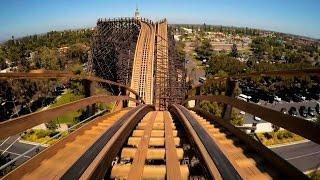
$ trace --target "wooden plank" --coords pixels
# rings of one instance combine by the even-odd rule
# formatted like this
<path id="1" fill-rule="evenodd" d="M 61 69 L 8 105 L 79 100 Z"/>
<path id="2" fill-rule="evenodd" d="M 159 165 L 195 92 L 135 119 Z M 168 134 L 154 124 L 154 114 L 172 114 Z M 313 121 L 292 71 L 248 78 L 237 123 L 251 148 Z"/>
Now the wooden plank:
<path id="1" fill-rule="evenodd" d="M 247 134 L 242 131 L 231 124 L 225 121 L 202 110 L 197 108 L 193 108 L 196 112 L 202 116 L 207 119 L 213 120 L 219 124 L 221 126 L 225 128 L 247 145 L 247 149 L 248 147 L 256 152 L 273 166 L 276 170 L 280 171 L 282 175 L 290 177 L 292 179 L 305 179 L 306 177 L 303 172 L 302 172 L 295 167 L 287 161 L 282 158 L 275 153 L 271 150 L 262 144 L 255 140 Z M 240 151 L 238 150 L 233 150 L 236 151 Z"/>
<path id="2" fill-rule="evenodd" d="M 149 120 L 148 124 L 145 129 L 144 134 L 141 138 L 138 148 L 130 170 L 128 176 L 128 180 L 133 180 L 142 179 L 145 161 L 147 154 L 148 147 L 151 134 L 153 125 L 154 122 L 157 114 L 157 112 L 152 112 L 152 114 Z"/>
<path id="3" fill-rule="evenodd" d="M 90 179 L 94 180 L 95 179 L 103 179 L 105 176 L 106 172 L 110 170 L 112 167 L 112 162 L 116 156 L 118 154 L 130 135 L 132 131 L 137 124 L 146 114 L 154 109 L 151 105 L 147 105 L 146 108 L 140 109 L 139 110 L 132 113 L 128 120 L 112 137 L 92 162 L 79 179 L 85 180 Z"/>
<path id="4" fill-rule="evenodd" d="M 49 173 L 45 173 L 46 177 L 51 179 L 47 176 L 52 175 L 56 177 L 61 177 L 68 169 L 70 167 L 74 164 L 78 157 L 85 153 L 89 145 L 91 145 L 96 138 L 100 135 L 107 131 L 111 126 L 106 127 L 104 131 L 101 131 L 93 136 L 86 136 L 84 132 L 93 131 L 91 128 L 98 125 L 98 123 L 104 121 L 108 119 L 114 118 L 114 123 L 119 119 L 114 117 L 115 115 L 119 117 L 129 110 L 125 109 L 123 110 L 108 114 L 97 118 L 84 125 L 56 143 L 46 149 L 11 172 L 4 177 L 4 179 L 21 179 L 25 176 L 31 176 L 34 174 L 40 174 L 40 169 L 45 170 L 44 162 L 49 162 L 49 160 L 54 158 L 60 160 L 55 162 L 56 167 L 52 167 L 50 164 L 46 163 L 46 169 L 50 170 Z M 73 142 L 79 142 L 82 138 L 86 138 L 85 144 L 76 144 L 72 146 L 67 146 Z M 63 151 L 69 153 L 59 153 Z M 64 151 L 68 149 L 73 151 Z M 69 152 L 74 152 L 70 155 Z M 75 159 L 74 156 L 78 156 Z"/>
<path id="5" fill-rule="evenodd" d="M 249 157 L 249 156 L 244 154 L 244 152 L 237 152 L 233 153 L 229 151 L 236 148 L 236 147 L 231 139 L 227 137 L 224 133 L 220 133 L 221 135 L 219 139 L 212 134 L 214 133 L 210 133 L 203 123 L 199 123 L 200 121 L 200 117 L 198 114 L 194 113 L 190 113 L 203 128 L 206 132 L 218 146 L 224 154 L 228 159 L 232 165 L 243 179 L 247 179 L 251 178 L 251 176 L 259 174 L 263 174 L 263 172 L 255 165 L 248 168 L 241 166 L 237 162 L 237 160 L 240 161 L 244 162 L 250 160 L 254 160 Z M 267 168 L 268 167 L 261 165 L 265 169 L 270 171 L 271 170 Z M 228 144 L 223 142 L 231 142 Z M 271 179 L 271 175 L 267 178 Z M 212 125 L 208 125 L 212 127 L 214 126 Z"/>
<path id="6" fill-rule="evenodd" d="M 171 127 L 172 120 L 170 116 L 168 111 L 165 111 L 164 113 L 165 133 L 165 139 L 166 159 L 166 163 L 167 175 L 167 179 L 170 180 L 181 179 L 180 163 L 179 162 L 177 155 L 177 153 L 174 141 L 173 132 L 172 125 Z"/>
<path id="7" fill-rule="evenodd" d="M 40 124 L 48 122 L 59 116 L 69 112 L 81 109 L 98 102 L 104 103 L 108 103 L 120 100 L 129 100 L 134 102 L 139 103 L 138 101 L 134 99 L 127 96 L 115 96 L 99 95 L 97 96 L 93 96 L 76 101 L 59 106 L 45 110 L 33 113 L 26 115 L 10 120 L 5 121 L 0 123 L 0 140 L 10 136 L 15 135 L 21 132 L 31 128 Z"/>
<path id="8" fill-rule="evenodd" d="M 180 120 L 185 127 L 186 131 L 188 134 L 188 135 L 193 141 L 195 145 L 199 151 L 202 157 L 202 159 L 205 163 L 212 178 L 221 180 L 223 179 L 218 169 L 210 155 L 205 146 L 202 142 L 190 123 L 187 119 L 183 114 L 179 108 L 176 108 L 176 105 L 173 105 L 173 111 L 177 116 L 181 118 Z"/>
<path id="9" fill-rule="evenodd" d="M 212 102 L 224 103 L 250 114 L 254 115 L 261 118 L 266 121 L 290 131 L 314 142 L 320 144 L 319 131 L 320 133 L 320 126 L 318 126 L 314 123 L 298 117 L 294 117 L 286 114 L 281 113 L 281 112 L 258 105 L 233 98 L 221 95 L 209 95 L 207 96 L 199 96 L 191 97 L 184 101 L 185 104 L 190 100 L 204 100 Z"/>

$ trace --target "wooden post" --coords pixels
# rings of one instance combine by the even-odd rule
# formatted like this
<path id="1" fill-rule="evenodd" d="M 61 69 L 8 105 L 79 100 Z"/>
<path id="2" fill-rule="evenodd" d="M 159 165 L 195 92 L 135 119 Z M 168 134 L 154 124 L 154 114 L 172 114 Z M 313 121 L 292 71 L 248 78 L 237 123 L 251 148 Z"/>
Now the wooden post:
<path id="1" fill-rule="evenodd" d="M 197 96 L 201 95 L 201 86 L 197 86 L 199 87 L 196 87 L 196 91 L 195 95 Z M 196 100 L 195 103 L 195 107 L 198 107 L 200 105 L 200 101 L 198 100 Z"/>
<path id="2" fill-rule="evenodd" d="M 226 90 L 225 95 L 231 97 L 235 97 L 235 90 L 238 86 L 238 80 L 231 79 L 230 76 L 228 79 L 227 77 L 226 84 Z M 225 104 L 223 108 L 222 114 L 222 118 L 225 120 L 226 120 L 230 121 L 231 119 L 232 107 L 233 106 Z"/>
<path id="3" fill-rule="evenodd" d="M 126 88 L 122 87 L 120 87 L 121 96 L 122 95 L 127 95 L 127 93 Z M 127 107 L 128 107 L 128 101 L 123 101 L 122 106 L 122 108 Z"/>
<path id="4" fill-rule="evenodd" d="M 84 87 L 84 93 L 85 97 L 89 97 L 93 95 L 94 89 L 93 82 L 89 80 L 85 79 L 84 80 L 83 78 L 82 83 Z M 96 105 L 94 104 L 90 105 L 92 106 L 87 106 L 87 111 L 86 109 L 88 116 L 89 116 L 93 115 L 96 111 Z"/>

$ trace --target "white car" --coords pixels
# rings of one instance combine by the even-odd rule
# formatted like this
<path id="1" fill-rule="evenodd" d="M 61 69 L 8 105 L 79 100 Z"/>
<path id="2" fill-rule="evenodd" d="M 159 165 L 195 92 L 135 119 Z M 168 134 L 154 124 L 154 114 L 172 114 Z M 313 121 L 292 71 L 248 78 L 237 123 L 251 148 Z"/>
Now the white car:
<path id="1" fill-rule="evenodd" d="M 244 111 L 240 111 L 240 114 L 245 115 L 245 112 Z"/>
<path id="2" fill-rule="evenodd" d="M 259 121 L 263 120 L 259 117 L 255 116 L 254 116 L 254 120 Z"/>
<path id="3" fill-rule="evenodd" d="M 282 99 L 280 97 L 276 96 L 274 98 L 275 101 L 280 102 L 281 102 Z"/>

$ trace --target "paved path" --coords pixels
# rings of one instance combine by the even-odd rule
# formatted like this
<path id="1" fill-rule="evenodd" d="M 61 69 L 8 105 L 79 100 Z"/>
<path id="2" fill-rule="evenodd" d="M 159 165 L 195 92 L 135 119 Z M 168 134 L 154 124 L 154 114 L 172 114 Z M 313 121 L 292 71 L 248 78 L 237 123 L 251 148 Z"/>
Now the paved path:
<path id="1" fill-rule="evenodd" d="M 300 170 L 304 172 L 316 169 L 320 166 L 320 145 L 317 144 L 311 141 L 307 141 L 309 142 L 304 142 L 302 143 L 285 146 L 273 148 L 270 149 L 272 150 L 280 156 L 288 161 Z"/>
<path id="2" fill-rule="evenodd" d="M 189 80 L 193 80 L 193 82 L 192 86 L 196 86 L 196 85 L 200 84 L 199 79 L 199 77 L 205 77 L 205 72 L 203 67 L 199 66 L 197 66 L 197 64 L 196 60 L 193 60 L 187 52 L 186 56 L 186 60 L 189 62 L 186 64 L 187 72 L 187 79 Z"/>
<path id="3" fill-rule="evenodd" d="M 33 147 L 35 146 L 35 145 L 23 143 L 18 141 L 13 144 L 10 148 L 8 148 L 13 141 L 18 137 L 14 136 L 11 136 L 5 143 L 4 140 L 0 141 L 0 150 L 1 154 L 5 149 L 7 151 L 3 154 L 5 155 L 9 154 L 11 158 L 12 159 L 27 151 Z M 35 151 L 31 151 L 33 152 L 29 153 L 15 163 L 15 165 L 18 165 L 29 159 L 38 153 Z M 45 147 L 40 147 L 39 151 L 40 150 L 41 150 Z"/>

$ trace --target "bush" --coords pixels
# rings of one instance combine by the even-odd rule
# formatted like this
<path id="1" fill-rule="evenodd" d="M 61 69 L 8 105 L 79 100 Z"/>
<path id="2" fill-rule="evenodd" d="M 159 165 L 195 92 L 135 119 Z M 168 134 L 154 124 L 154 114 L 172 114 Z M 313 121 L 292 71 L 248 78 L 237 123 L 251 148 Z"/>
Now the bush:
<path id="1" fill-rule="evenodd" d="M 207 112 L 214 115 L 215 116 L 220 117 L 221 119 L 222 107 L 216 103 L 212 103 L 207 101 L 204 101 L 200 103 L 200 105 L 201 109 L 202 109 Z"/>
<path id="2" fill-rule="evenodd" d="M 265 132 L 264 134 L 263 132 L 264 137 L 268 139 L 271 139 L 273 136 L 269 133 Z"/>
<path id="3" fill-rule="evenodd" d="M 233 124 L 235 126 L 242 126 L 244 122 L 244 120 L 243 116 L 241 116 L 236 112 L 233 110 L 232 111 L 231 118 L 231 122 L 230 120 L 231 124 Z"/>
<path id="4" fill-rule="evenodd" d="M 312 180 L 319 180 L 320 178 L 320 171 L 317 171 L 313 172 L 308 175 L 311 179 Z"/>
<path id="5" fill-rule="evenodd" d="M 40 130 L 39 131 L 35 131 L 35 136 L 36 134 L 37 138 L 41 139 L 39 138 L 43 138 L 47 136 L 51 133 L 50 131 Z"/>
<path id="6" fill-rule="evenodd" d="M 58 134 L 60 132 L 56 131 L 51 131 L 49 134 L 50 137 L 52 137 Z"/>
<path id="7" fill-rule="evenodd" d="M 282 139 L 292 138 L 293 136 L 293 134 L 291 132 L 287 131 L 278 131 L 277 134 L 277 138 L 281 140 Z"/>
<path id="8" fill-rule="evenodd" d="M 25 133 L 22 135 L 22 139 L 28 141 L 40 143 L 42 143 L 48 140 L 59 132 L 54 131 L 50 130 L 34 129 L 35 130 L 30 130 Z M 49 144 L 52 143 L 51 141 Z"/>

